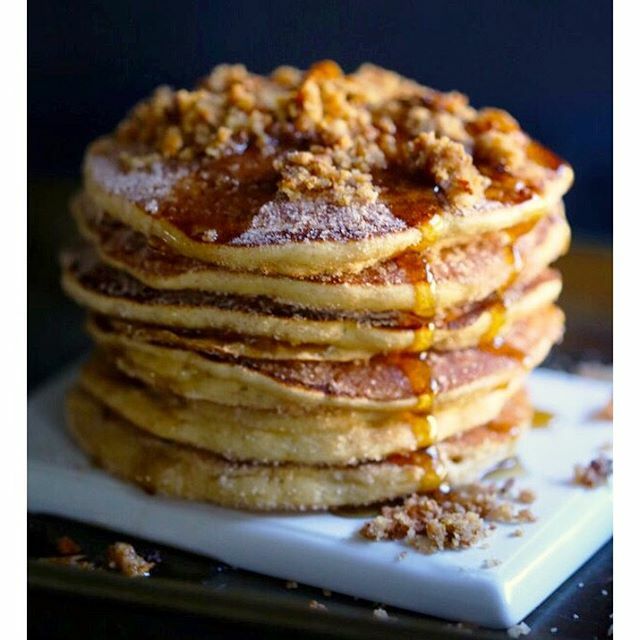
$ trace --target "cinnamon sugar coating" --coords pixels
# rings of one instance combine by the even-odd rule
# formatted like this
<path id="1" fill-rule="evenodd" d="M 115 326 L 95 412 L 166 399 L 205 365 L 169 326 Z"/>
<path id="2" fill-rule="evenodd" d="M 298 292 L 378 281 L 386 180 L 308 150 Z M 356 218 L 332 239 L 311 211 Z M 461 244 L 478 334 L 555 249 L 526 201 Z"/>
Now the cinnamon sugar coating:
<path id="1" fill-rule="evenodd" d="M 441 193 L 455 207 L 468 208 L 482 200 L 495 172 L 511 174 L 518 179 L 541 181 L 548 170 L 528 156 L 529 138 L 510 115 L 497 109 L 474 110 L 465 96 L 457 92 L 441 93 L 374 65 L 364 65 L 352 74 L 345 74 L 334 61 L 322 61 L 305 71 L 282 66 L 267 76 L 254 75 L 241 65 L 219 65 L 191 91 L 160 87 L 149 98 L 139 103 L 119 126 L 114 136 L 126 151 L 120 155 L 123 169 L 149 167 L 160 158 L 189 162 L 204 157 L 240 156 L 251 149 L 269 157 L 279 178 L 277 196 L 287 201 L 311 197 L 345 207 L 353 203 L 375 203 L 380 192 L 375 179 L 376 172 L 391 168 L 424 181 L 425 188 Z"/>

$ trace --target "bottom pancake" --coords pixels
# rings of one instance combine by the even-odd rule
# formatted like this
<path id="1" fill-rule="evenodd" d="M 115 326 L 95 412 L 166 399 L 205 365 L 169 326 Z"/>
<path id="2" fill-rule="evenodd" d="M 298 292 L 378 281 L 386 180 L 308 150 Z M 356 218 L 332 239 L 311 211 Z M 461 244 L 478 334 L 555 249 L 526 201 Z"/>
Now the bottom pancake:
<path id="1" fill-rule="evenodd" d="M 269 465 L 231 462 L 212 453 L 145 434 L 112 412 L 92 396 L 79 388 L 74 388 L 67 398 L 68 425 L 80 446 L 108 471 L 140 485 L 147 490 L 188 499 L 208 501 L 228 507 L 262 510 L 315 510 L 343 506 L 358 506 L 434 489 L 444 482 L 457 485 L 473 481 L 483 473 L 514 454 L 518 438 L 530 421 L 531 409 L 525 394 L 517 394 L 493 424 L 479 427 L 418 453 L 393 455 L 381 462 L 367 463 L 352 467 L 326 467 L 291 464 Z"/>

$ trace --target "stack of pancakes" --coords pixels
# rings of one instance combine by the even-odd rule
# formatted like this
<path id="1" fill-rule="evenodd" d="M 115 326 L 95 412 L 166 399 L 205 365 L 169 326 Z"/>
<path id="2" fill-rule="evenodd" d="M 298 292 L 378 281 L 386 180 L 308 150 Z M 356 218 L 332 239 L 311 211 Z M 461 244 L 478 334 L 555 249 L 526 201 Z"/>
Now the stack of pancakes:
<path id="1" fill-rule="evenodd" d="M 305 72 L 285 67 L 264 78 L 237 66 L 218 67 L 192 91 L 160 89 L 134 109 L 113 134 L 91 144 L 85 157 L 83 190 L 71 205 L 84 243 L 64 256 L 63 286 L 70 296 L 89 309 L 88 328 L 98 347 L 68 399 L 69 425 L 79 444 L 104 468 L 154 491 L 236 507 L 263 509 L 314 509 L 363 504 L 471 481 L 512 455 L 532 412 L 522 384 L 563 333 L 563 314 L 554 304 L 561 290 L 561 276 L 548 266 L 568 248 L 569 234 L 561 199 L 573 180 L 570 167 L 524 133 L 513 118 L 499 109 L 474 110 L 460 93 L 441 93 L 369 64 L 347 76 L 333 63 L 323 61 Z"/>

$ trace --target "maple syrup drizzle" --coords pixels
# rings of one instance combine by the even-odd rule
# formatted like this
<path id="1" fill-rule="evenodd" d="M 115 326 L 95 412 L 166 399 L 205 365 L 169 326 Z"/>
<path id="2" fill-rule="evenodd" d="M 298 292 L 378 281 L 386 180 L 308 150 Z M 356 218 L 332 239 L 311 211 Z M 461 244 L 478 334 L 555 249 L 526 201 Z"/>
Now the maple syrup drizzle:
<path id="1" fill-rule="evenodd" d="M 481 347 L 491 347 L 497 342 L 502 331 L 506 323 L 506 319 L 507 309 L 505 303 L 501 300 L 491 306 L 489 310 L 490 316 L 490 324 L 487 330 L 480 339 L 480 343 Z"/>
<path id="2" fill-rule="evenodd" d="M 435 330 L 435 324 L 431 322 L 426 325 L 419 327 L 414 330 L 414 337 L 413 342 L 410 348 L 410 351 L 415 352 L 419 352 L 427 350 L 433 345 Z"/>
<path id="3" fill-rule="evenodd" d="M 423 251 L 428 247 L 436 243 L 439 238 L 443 235 L 445 225 L 444 220 L 441 215 L 437 214 L 431 216 L 428 222 L 420 226 L 421 240 L 414 248 L 417 251 Z"/>
<path id="4" fill-rule="evenodd" d="M 446 477 L 446 470 L 438 455 L 437 449 L 434 446 L 420 451 L 400 454 L 393 454 L 387 458 L 387 462 L 401 466 L 415 466 L 419 467 L 423 470 L 423 474 L 420 479 L 419 491 L 424 492 L 432 491 L 441 486 Z"/>
<path id="5" fill-rule="evenodd" d="M 505 262 L 509 269 L 509 276 L 497 291 L 498 301 L 489 308 L 490 322 L 487 330 L 480 339 L 480 348 L 487 352 L 516 359 L 526 366 L 528 355 L 507 342 L 502 337 L 507 321 L 508 304 L 505 293 L 515 284 L 523 270 L 523 261 L 518 242 L 520 238 L 532 231 L 544 213 L 538 212 L 531 218 L 504 231 L 509 240 L 504 249 L 505 255 Z"/>
<path id="6" fill-rule="evenodd" d="M 250 228 L 253 220 L 265 203 L 273 200 L 277 192 L 279 176 L 273 167 L 272 158 L 265 156 L 254 150 L 246 150 L 243 154 L 229 156 L 219 159 L 204 159 L 184 177 L 176 183 L 169 194 L 158 201 L 158 209 L 154 216 L 166 220 L 192 239 L 215 244 L 225 244 L 238 237 Z"/>
<path id="7" fill-rule="evenodd" d="M 437 435 L 437 422 L 434 416 L 430 414 L 424 415 L 412 413 L 407 413 L 407 420 L 410 424 L 416 439 L 418 447 L 427 447 L 434 443 Z"/>
<path id="8" fill-rule="evenodd" d="M 503 337 L 497 336 L 492 342 L 480 342 L 480 349 L 486 353 L 498 356 L 510 358 L 516 360 L 522 365 L 527 368 L 529 368 L 530 362 L 530 355 L 519 349 L 514 345 L 506 341 Z"/>
<path id="9" fill-rule="evenodd" d="M 553 413 L 541 410 L 536 409 L 534 412 L 531 423 L 533 428 L 547 428 L 555 417 Z"/>
<path id="10" fill-rule="evenodd" d="M 509 274 L 501 288 L 504 292 L 505 291 L 516 282 L 522 271 L 523 267 L 522 257 L 518 247 L 518 242 L 511 242 L 505 249 L 505 261 L 509 269 Z"/>
<path id="11" fill-rule="evenodd" d="M 414 286 L 415 298 L 414 307 L 414 311 L 417 315 L 430 317 L 434 315 L 436 308 L 434 283 L 429 281 L 416 283 Z"/>
<path id="12" fill-rule="evenodd" d="M 425 247 L 434 242 L 443 225 L 442 218 L 435 214 L 423 228 L 424 236 L 423 241 L 395 259 L 396 264 L 405 272 L 409 282 L 413 284 L 415 297 L 413 312 L 418 316 L 429 317 L 435 314 L 437 307 L 437 284 L 427 257 L 423 253 Z M 490 326 L 480 341 L 482 345 L 495 351 L 500 346 L 500 352 L 506 355 L 504 345 L 499 344 L 498 340 L 506 324 L 507 306 L 505 294 L 515 283 L 522 272 L 524 264 L 519 244 L 520 239 L 533 230 L 543 216 L 545 211 L 538 211 L 528 219 L 504 231 L 508 238 L 508 242 L 504 249 L 504 259 L 510 274 L 497 292 L 499 300 L 490 310 L 491 317 Z M 416 352 L 425 350 L 432 347 L 435 327 L 434 323 L 415 329 L 414 342 L 410 350 Z M 521 357 L 512 350 L 511 355 L 515 357 Z"/>
<path id="13" fill-rule="evenodd" d="M 509 275 L 500 289 L 504 292 L 516 282 L 522 271 L 524 266 L 521 251 L 519 244 L 520 239 L 530 233 L 537 225 L 546 212 L 543 211 L 537 211 L 528 219 L 505 230 L 504 233 L 508 239 L 508 243 L 505 249 L 505 261 L 509 268 Z"/>
<path id="14" fill-rule="evenodd" d="M 417 399 L 417 403 L 413 410 L 420 412 L 425 412 L 431 409 L 438 390 L 436 382 L 432 375 L 431 366 L 426 360 L 427 352 L 423 352 L 417 355 L 413 354 L 402 353 L 390 354 L 389 359 L 390 363 L 400 368 L 409 382 L 413 392 Z"/>
<path id="15" fill-rule="evenodd" d="M 412 284 L 414 289 L 414 304 L 413 311 L 416 315 L 424 317 L 430 317 L 434 315 L 437 305 L 437 288 L 436 281 L 428 261 L 428 257 L 414 248 L 396 257 L 395 260 L 396 265 L 404 272 L 408 282 Z"/>
<path id="16" fill-rule="evenodd" d="M 400 166 L 391 166 L 386 169 L 372 171 L 374 184 L 380 192 L 379 201 L 387 206 L 395 216 L 403 220 L 408 227 L 415 227 L 421 231 L 422 239 L 418 245 L 433 243 L 438 236 L 443 222 L 441 212 L 446 203 L 441 191 L 427 181 L 424 175 L 417 175 Z"/>

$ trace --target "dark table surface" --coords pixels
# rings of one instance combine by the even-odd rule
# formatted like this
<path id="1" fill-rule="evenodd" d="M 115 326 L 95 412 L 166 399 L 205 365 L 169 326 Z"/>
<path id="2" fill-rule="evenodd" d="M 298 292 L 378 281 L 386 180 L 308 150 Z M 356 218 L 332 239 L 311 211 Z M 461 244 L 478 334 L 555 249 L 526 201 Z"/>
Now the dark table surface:
<path id="1" fill-rule="evenodd" d="M 157 555 L 162 559 L 150 579 L 132 580 L 104 571 L 84 571 L 43 562 L 39 558 L 55 554 L 55 540 L 64 534 L 73 537 L 90 555 L 100 558 L 107 545 L 121 539 L 117 533 L 39 514 L 29 514 L 29 631 L 32 638 L 269 638 L 273 637 L 408 638 L 508 638 L 508 633 L 452 623 L 387 607 L 394 620 L 386 623 L 372 616 L 377 604 L 337 594 L 326 596 L 320 590 L 302 585 L 297 589 L 287 589 L 282 581 L 235 569 L 216 561 L 126 536 L 144 554 Z M 82 331 L 83 313 L 63 297 L 58 284 L 57 253 L 74 235 L 65 204 L 76 185 L 73 181 L 42 180 L 29 184 L 28 353 L 29 389 L 33 388 L 88 349 L 90 343 Z M 566 282 L 561 304 L 567 313 L 567 336 L 547 364 L 570 370 L 584 362 L 610 363 L 612 355 L 611 318 L 613 273 L 609 248 L 578 241 L 559 266 Z M 612 622 L 612 543 L 608 544 L 525 620 L 532 630 L 528 638 L 606 639 Z M 327 611 L 310 609 L 311 599 L 326 605 Z"/>
<path id="2" fill-rule="evenodd" d="M 233 568 L 217 561 L 128 536 L 125 537 L 143 556 L 158 560 L 150 578 L 132 579 L 104 571 L 89 571 L 53 565 L 40 558 L 56 554 L 55 541 L 62 536 L 71 536 L 91 558 L 100 561 L 108 545 L 123 538 L 118 533 L 51 516 L 29 515 L 29 630 L 33 637 L 52 638 L 203 638 L 212 636 L 225 638 L 282 637 L 383 638 L 393 634 L 394 638 L 445 638 L 472 637 L 487 639 L 509 638 L 507 632 L 448 622 L 386 606 L 391 622 L 375 619 L 373 611 L 379 604 L 333 593 L 329 595 L 316 588 L 299 585 L 297 589 L 288 589 L 284 581 Z M 526 619 L 533 638 L 606 639 L 612 620 L 612 545 L 611 541 Z M 310 609 L 312 599 L 324 604 L 327 610 Z"/>

